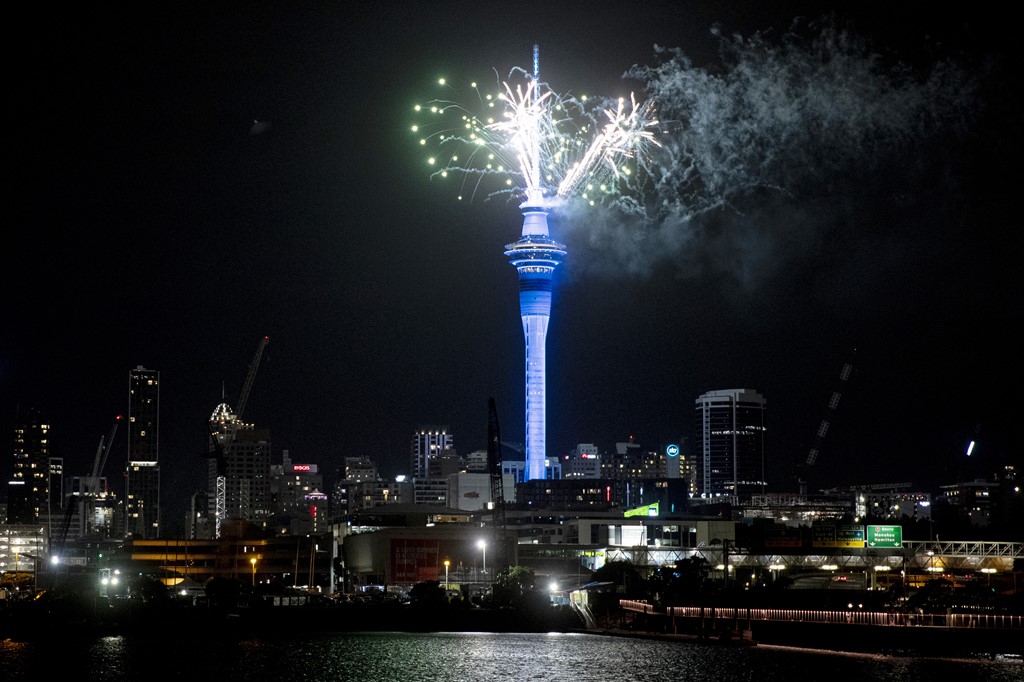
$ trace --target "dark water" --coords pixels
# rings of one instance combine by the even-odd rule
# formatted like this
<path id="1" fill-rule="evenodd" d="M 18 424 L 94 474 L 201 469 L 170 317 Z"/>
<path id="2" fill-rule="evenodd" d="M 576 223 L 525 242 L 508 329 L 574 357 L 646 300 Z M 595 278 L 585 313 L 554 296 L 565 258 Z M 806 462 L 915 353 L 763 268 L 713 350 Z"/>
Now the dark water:
<path id="1" fill-rule="evenodd" d="M 222 681 L 258 680 L 264 682 L 347 680 L 370 682 L 557 680 L 616 682 L 634 681 L 705 680 L 730 682 L 734 680 L 805 682 L 817 680 L 856 680 L 860 682 L 930 680 L 1004 682 L 1024 680 L 1024 666 L 1019 659 L 973 660 L 853 655 L 774 646 L 734 647 L 712 644 L 654 641 L 584 634 L 398 633 L 348 633 L 259 638 L 193 637 L 185 633 L 173 639 L 139 638 L 120 636 L 64 641 L 0 641 L 0 680 L 143 680 Z"/>

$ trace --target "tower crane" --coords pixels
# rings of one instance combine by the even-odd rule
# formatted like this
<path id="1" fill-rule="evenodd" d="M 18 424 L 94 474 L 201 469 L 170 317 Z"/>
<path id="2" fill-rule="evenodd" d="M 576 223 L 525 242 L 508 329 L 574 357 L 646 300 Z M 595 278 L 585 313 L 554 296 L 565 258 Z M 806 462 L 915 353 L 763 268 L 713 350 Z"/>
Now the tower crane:
<path id="1" fill-rule="evenodd" d="M 107 437 L 105 443 L 102 437 L 95 457 L 93 466 L 90 477 L 91 483 L 98 489 L 99 478 L 102 476 L 111 447 L 113 439 L 115 435 L 122 416 L 117 415 Z"/>
<path id="2" fill-rule="evenodd" d="M 243 414 L 263 352 L 269 341 L 269 337 L 264 336 L 260 341 L 256 352 L 249 366 L 245 382 L 236 407 L 235 412 L 236 420 L 240 420 Z"/>
<path id="3" fill-rule="evenodd" d="M 235 439 L 242 415 L 248 400 L 257 370 L 264 350 L 269 341 L 269 336 L 264 336 L 260 341 L 255 354 L 249 365 L 242 391 L 233 414 L 227 406 L 223 404 L 216 409 L 209 424 L 211 440 L 211 449 L 206 455 L 216 460 L 215 523 L 215 537 L 220 537 L 221 525 L 226 516 L 226 483 L 225 460 L 226 452 Z M 219 423 L 221 432 L 215 431 L 215 420 Z"/>
<path id="4" fill-rule="evenodd" d="M 52 554 L 58 558 L 63 551 L 74 511 L 77 505 L 79 511 L 79 521 L 83 535 L 89 531 L 89 519 L 93 516 L 92 512 L 95 504 L 95 499 L 99 492 L 99 485 L 112 444 L 115 435 L 122 416 L 117 415 L 106 437 L 101 436 L 94 459 L 93 465 L 89 476 L 82 479 L 76 505 L 69 497 L 66 503 L 65 513 L 57 545 Z"/>
<path id="5" fill-rule="evenodd" d="M 494 565 L 500 567 L 502 563 L 502 540 L 505 522 L 505 512 L 504 508 L 502 464 L 500 432 L 494 397 L 489 399 L 488 444 L 488 467 L 490 479 L 491 499 L 493 507 L 492 520 L 494 535 L 494 550 L 492 554 L 495 558 Z"/>
<path id="6" fill-rule="evenodd" d="M 797 466 L 796 477 L 800 495 L 807 495 L 807 476 L 810 470 L 814 466 L 830 426 L 830 421 L 840 401 L 842 388 L 851 375 L 854 361 L 858 348 L 853 347 L 847 360 L 843 365 L 826 409 L 826 413 L 821 422 L 816 433 L 814 442 L 809 451 L 805 460 Z"/>

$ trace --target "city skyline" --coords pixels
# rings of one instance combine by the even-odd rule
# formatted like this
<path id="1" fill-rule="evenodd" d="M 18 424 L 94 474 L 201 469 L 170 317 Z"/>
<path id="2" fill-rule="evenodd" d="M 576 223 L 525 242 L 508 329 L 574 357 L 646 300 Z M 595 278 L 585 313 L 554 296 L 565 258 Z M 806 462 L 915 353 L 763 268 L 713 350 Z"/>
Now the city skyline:
<path id="1" fill-rule="evenodd" d="M 338 467 L 346 456 L 371 455 L 396 474 L 408 459 L 408 435 L 421 424 L 448 423 L 460 452 L 486 448 L 487 399 L 494 396 L 506 441 L 522 441 L 522 331 L 515 300 L 516 276 L 500 253 L 522 226 L 514 204 L 499 200 L 462 202 L 424 167 L 414 140 L 405 135 L 411 105 L 439 74 L 466 81 L 529 65 L 533 44 L 540 44 L 546 78 L 561 90 L 626 96 L 643 81 L 671 105 L 674 74 L 722 76 L 746 54 L 722 41 L 736 32 L 780 41 L 797 18 L 816 19 L 829 8 L 812 2 L 752 10 L 744 4 L 656 5 L 627 14 L 614 3 L 596 4 L 589 23 L 552 7 L 543 22 L 469 15 L 476 29 L 436 44 L 459 7 L 401 14 L 393 9 L 206 8 L 188 16 L 151 17 L 80 8 L 44 22 L 51 32 L 19 42 L 14 94 L 14 266 L 6 270 L 0 339 L 0 409 L 6 434 L 18 404 L 46 410 L 67 472 L 83 471 L 115 414 L 127 413 L 124 373 L 139 364 L 161 372 L 161 484 L 171 490 L 204 487 L 209 416 L 221 401 L 236 401 L 259 338 L 272 339 L 252 387 L 246 418 L 273 433 L 273 455 Z M 909 104 L 896 63 L 929 75 L 946 56 L 953 60 L 943 83 L 981 83 L 953 98 L 961 127 L 922 134 L 909 127 L 877 139 L 855 135 L 865 112 L 846 103 L 839 121 L 856 154 L 832 140 L 765 172 L 763 181 L 688 222 L 686 232 L 667 232 L 664 223 L 629 226 L 612 211 L 555 211 L 550 233 L 570 254 L 559 270 L 548 340 L 547 452 L 563 454 L 580 442 L 611 443 L 633 437 L 651 449 L 692 436 L 694 400 L 707 391 L 748 387 L 766 397 L 768 486 L 791 489 L 794 468 L 807 455 L 850 347 L 859 355 L 809 484 L 952 477 L 974 439 L 973 459 L 1019 457 L 1012 394 L 1020 363 L 1008 332 L 1019 315 L 1012 301 L 1012 191 L 1018 138 L 1004 102 L 1008 42 L 992 35 L 984 16 L 938 17 L 899 7 L 883 17 L 863 9 L 838 21 L 874 41 L 872 51 L 845 55 L 849 78 L 883 74 L 891 87 L 848 91 L 855 102 L 882 90 Z M 122 433 L 108 462 L 108 477 L 124 465 L 128 450 Z M 678 48 L 692 60 L 691 69 L 658 55 L 655 45 Z M 660 64 L 662 71 L 623 80 L 633 65 Z M 796 68 L 801 52 L 780 52 L 778 67 Z"/>

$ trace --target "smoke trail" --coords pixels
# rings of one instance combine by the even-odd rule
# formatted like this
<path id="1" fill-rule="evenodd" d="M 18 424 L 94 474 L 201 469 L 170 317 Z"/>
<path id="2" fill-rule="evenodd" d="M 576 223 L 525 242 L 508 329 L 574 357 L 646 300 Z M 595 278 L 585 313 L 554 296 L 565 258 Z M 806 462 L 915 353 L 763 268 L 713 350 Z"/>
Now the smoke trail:
<path id="1" fill-rule="evenodd" d="M 790 246 L 812 248 L 814 230 L 823 228 L 825 207 L 882 172 L 893 192 L 912 175 L 926 172 L 922 146 L 939 135 L 965 131 L 975 112 L 978 76 L 948 61 L 935 63 L 923 73 L 901 63 L 889 64 L 862 38 L 827 19 L 799 26 L 774 41 L 766 34 L 728 36 L 717 30 L 720 64 L 714 69 L 697 68 L 682 50 L 655 46 L 656 66 L 634 66 L 624 76 L 643 81 L 663 123 L 659 149 L 646 162 L 638 193 L 625 196 L 612 211 L 596 211 L 572 204 L 563 207 L 565 239 L 579 264 L 588 269 L 646 274 L 660 260 L 674 259 L 680 271 L 698 272 L 713 268 L 729 269 L 750 284 Z M 767 210 L 777 219 L 783 207 L 800 213 L 770 227 L 758 224 Z"/>

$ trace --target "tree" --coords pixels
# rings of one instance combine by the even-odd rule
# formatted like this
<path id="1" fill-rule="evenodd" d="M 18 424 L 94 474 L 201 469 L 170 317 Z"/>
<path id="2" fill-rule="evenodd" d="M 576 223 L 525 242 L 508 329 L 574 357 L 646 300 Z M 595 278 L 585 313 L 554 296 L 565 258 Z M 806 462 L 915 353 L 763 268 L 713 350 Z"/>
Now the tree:
<path id="1" fill-rule="evenodd" d="M 647 581 L 650 597 L 653 602 L 668 605 L 678 605 L 697 604 L 700 600 L 700 595 L 708 589 L 710 566 L 707 560 L 702 557 L 696 556 L 679 561 L 673 566 L 664 566 L 657 569 Z"/>
<path id="2" fill-rule="evenodd" d="M 638 570 L 632 563 L 625 561 L 613 561 L 607 563 L 593 573 L 593 580 L 599 582 L 610 582 L 615 584 L 617 593 L 626 598 L 632 598 L 645 597 L 647 589 L 646 582 Z"/>
<path id="3" fill-rule="evenodd" d="M 520 608 L 525 605 L 527 595 L 534 591 L 535 585 L 535 574 L 532 568 L 522 566 L 511 566 L 502 570 L 496 575 L 492 590 L 494 606 Z"/>
<path id="4" fill-rule="evenodd" d="M 410 601 L 410 606 L 417 608 L 443 608 L 448 606 L 447 596 L 445 590 L 437 580 L 417 582 L 411 589 L 409 593 Z"/>
<path id="5" fill-rule="evenodd" d="M 132 595 L 139 597 L 145 603 L 160 605 L 166 605 L 171 599 L 168 588 L 160 581 L 150 577 L 140 576 L 136 576 L 130 580 L 130 587 Z"/>

